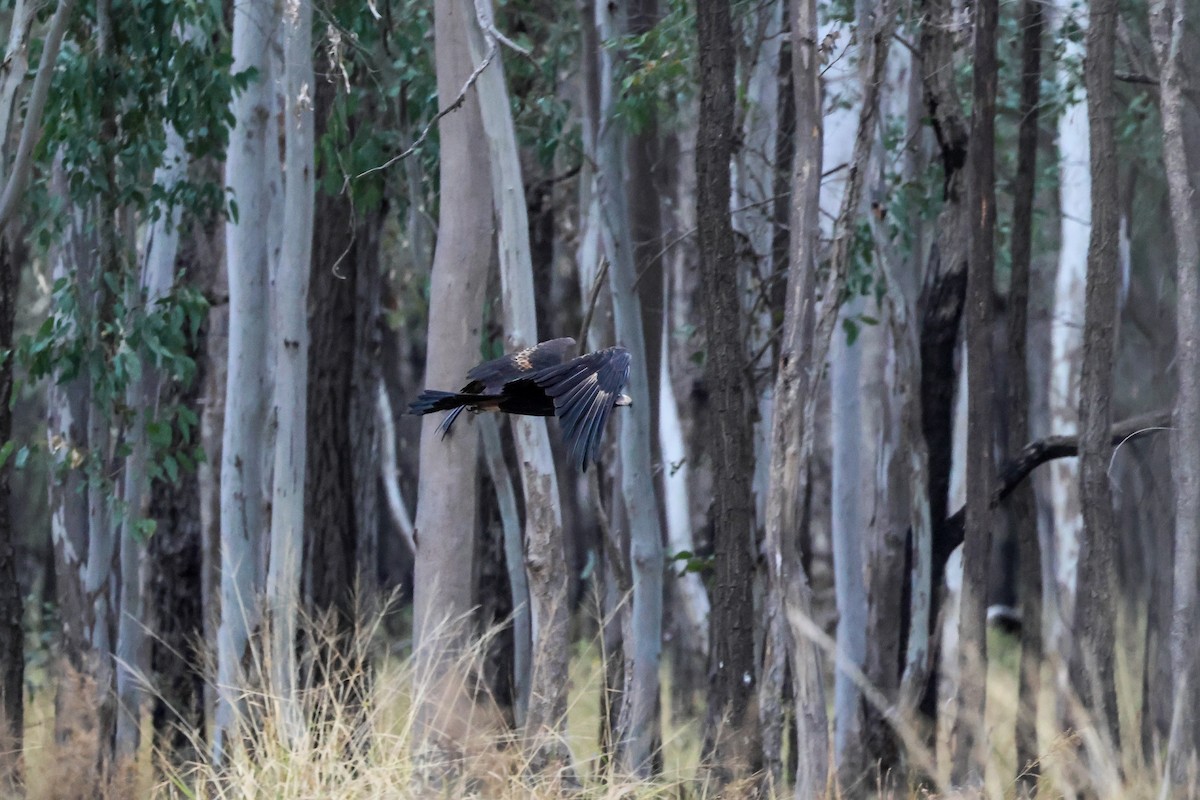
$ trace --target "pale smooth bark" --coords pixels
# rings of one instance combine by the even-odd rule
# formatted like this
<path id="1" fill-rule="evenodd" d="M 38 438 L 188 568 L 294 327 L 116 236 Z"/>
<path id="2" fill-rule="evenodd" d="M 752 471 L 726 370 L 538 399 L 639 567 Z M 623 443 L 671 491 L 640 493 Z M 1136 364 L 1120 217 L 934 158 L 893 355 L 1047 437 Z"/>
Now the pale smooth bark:
<path id="1" fill-rule="evenodd" d="M 125 461 L 122 495 L 125 505 L 120 541 L 121 596 L 116 648 L 118 713 L 116 733 L 116 754 L 118 759 L 134 758 L 138 749 L 142 687 L 149 670 L 143 611 L 143 595 L 146 584 L 146 547 L 137 528 L 138 522 L 148 519 L 150 492 L 148 472 L 149 443 L 146 437 L 146 425 L 157 404 L 162 379 L 152 359 L 143 359 L 141 378 L 129 387 L 126 404 L 136 413 L 125 438 L 131 451 Z M 169 293 L 174 280 L 175 260 L 179 245 L 180 207 L 175 207 L 148 224 L 146 235 L 138 301 L 153 313 L 157 303 Z M 161 165 L 155 170 L 154 183 L 168 192 L 186 177 L 188 158 L 182 137 L 169 123 L 164 130 L 167 144 Z"/>
<path id="2" fill-rule="evenodd" d="M 1189 87 L 1184 59 L 1185 48 L 1196 46 L 1195 8 L 1181 0 L 1157 0 L 1151 3 L 1151 30 L 1159 71 L 1163 133 L 1163 157 L 1169 192 L 1176 251 L 1176 367 L 1179 382 L 1173 417 L 1175 442 L 1171 457 L 1175 491 L 1174 590 L 1170 639 L 1171 668 L 1175 692 L 1167 751 L 1167 767 L 1159 797 L 1164 799 L 1186 790 L 1189 768 L 1198 757 L 1197 703 L 1200 698 L 1200 665 L 1197 660 L 1196 584 L 1200 573 L 1200 224 L 1197 220 L 1195 186 L 1187 177 L 1195 174 L 1196 165 L 1189 162 L 1184 133 L 1186 93 Z"/>
<path id="3" fill-rule="evenodd" d="M 867 652 L 868 602 L 865 584 L 864 541 L 867 509 L 863 501 L 866 496 L 875 501 L 873 473 L 862 474 L 861 463 L 873 464 L 875 447 L 868 434 L 864 435 L 863 402 L 873 411 L 878 411 L 870 398 L 862 398 L 859 381 L 864 357 L 864 343 L 861 337 L 851 344 L 844 329 L 835 333 L 830 356 L 830 432 L 832 452 L 832 491 L 831 530 L 835 599 L 838 616 L 836 639 L 840 653 L 847 663 L 861 670 L 865 664 Z M 864 716 L 861 693 L 852 675 L 842 666 L 835 668 L 833 711 L 834 755 L 838 764 L 839 781 L 843 787 L 857 785 L 863 772 Z M 859 296 L 848 301 L 839 312 L 842 320 L 851 320 L 865 311 L 865 300 Z M 863 454 L 864 445 L 869 448 L 870 454 Z"/>
<path id="4" fill-rule="evenodd" d="M 669 371 L 667 322 L 670 316 L 664 313 L 659 404 L 659 432 L 664 474 L 664 498 L 667 546 L 670 553 L 693 552 L 695 547 L 689 510 L 689 467 L 680 418 L 679 409 Z M 690 640 L 688 646 L 702 656 L 707 656 L 709 645 L 709 625 L 710 599 L 700 575 L 693 571 L 674 572 L 672 583 L 679 605 L 686 618 L 686 630 Z"/>
<path id="5" fill-rule="evenodd" d="M 300 561 L 305 529 L 304 500 L 307 434 L 306 424 L 309 344 L 308 315 L 308 287 L 312 256 L 314 139 L 312 34 L 312 6 L 310 0 L 289 0 L 283 15 L 285 106 L 282 131 L 285 144 L 282 249 L 273 288 L 274 325 L 270 335 L 275 353 L 274 416 L 276 424 L 270 538 L 270 559 L 266 588 L 266 607 L 270 615 L 270 691 L 277 702 L 280 728 L 285 741 L 297 742 L 304 728 L 296 692 L 296 629 L 299 611 Z"/>
<path id="6" fill-rule="evenodd" d="M 212 743 L 214 760 L 221 764 L 239 716 L 242 662 L 259 619 L 258 603 L 264 580 L 261 543 L 266 523 L 263 493 L 264 436 L 267 425 L 267 350 L 270 209 L 275 202 L 267 191 L 271 173 L 278 170 L 277 143 L 270 135 L 269 121 L 275 117 L 271 45 L 279 19 L 274 0 L 250 0 L 235 6 L 233 22 L 233 70 L 257 69 L 258 78 L 234 97 L 230 109 L 236 121 L 227 151 L 225 177 L 237 207 L 237 216 L 226 223 L 226 255 L 229 291 L 228 360 L 220 480 L 220 616 L 217 638 L 217 702 Z"/>
<path id="7" fill-rule="evenodd" d="M 534 634 L 533 671 L 525 733 L 543 751 L 538 757 L 564 762 L 570 758 L 559 740 L 566 723 L 567 656 L 569 649 L 567 578 L 559 566 L 565 562 L 561 503 L 548 434 L 543 420 L 523 417 L 512 420 L 525 503 L 526 566 L 530 577 Z M 517 143 L 489 0 L 461 0 L 462 13 L 473 15 L 467 23 L 468 42 L 474 63 L 491 62 L 479 77 L 480 110 L 490 158 L 493 215 L 497 223 L 504 325 L 508 350 L 519 350 L 536 344 L 538 337 L 527 212 Z"/>
<path id="8" fill-rule="evenodd" d="M 477 434 L 466 418 L 444 440 L 436 430 L 440 421 L 428 415 L 422 425 L 415 532 L 417 555 L 414 571 L 414 638 L 417 699 L 415 743 L 418 748 L 447 751 L 453 748 L 461 723 L 469 720 L 475 703 L 454 671 L 466 644 L 472 607 L 477 515 Z M 479 362 L 483 302 L 492 247 L 492 205 L 490 167 L 477 95 L 469 90 L 459 110 L 440 118 L 440 192 L 439 229 L 431 274 L 425 386 L 441 388 L 460 387 L 468 370 Z M 437 0 L 434 11 L 439 106 L 444 109 L 454 102 L 473 68 L 467 37 L 467 23 L 474 24 L 474 8 L 467 13 L 461 0 Z"/>
<path id="9" fill-rule="evenodd" d="M 396 432 L 391 402 L 385 382 L 381 380 L 377 386 L 377 411 L 381 442 L 380 463 L 380 478 L 383 484 L 385 499 L 391 519 L 409 552 L 415 556 L 414 524 L 399 485 L 396 446 Z"/>
<path id="10" fill-rule="evenodd" d="M 54 69 L 39 69 L 29 93 L 17 148 L 0 196 L 0 230 L 6 229 L 25 196 L 33 164 L 33 151 L 41 136 L 41 123 Z M 76 0 L 59 0 L 47 28 L 41 56 L 43 64 L 54 64 L 61 46 L 62 40 Z M 13 68 L 13 74 L 24 74 L 18 69 L 25 44 L 23 41 L 16 52 L 11 49 L 6 52 L 5 65 Z M 1 129 L 6 134 L 10 132 L 12 126 L 11 117 Z M 9 65 L 9 58 L 19 59 L 14 63 Z M 14 40 L 10 39 L 10 44 L 16 44 Z"/>
<path id="11" fill-rule="evenodd" d="M 1078 86 L 1058 121 L 1060 238 L 1059 257 L 1051 325 L 1050 430 L 1059 435 L 1078 434 L 1079 389 L 1087 250 L 1091 226 L 1091 181 L 1086 90 Z M 1074 615 L 1074 602 L 1082 518 L 1079 494 L 1079 465 L 1077 459 L 1063 459 L 1051 465 L 1051 502 L 1053 510 L 1053 548 L 1042 567 L 1054 571 L 1056 595 L 1046 597 L 1047 653 L 1067 654 L 1070 628 Z M 1050 15 L 1051 35 L 1059 39 L 1067 17 L 1076 6 L 1069 0 L 1059 0 Z M 1061 61 L 1082 61 L 1083 44 L 1066 39 Z M 1061 65 L 1056 76 L 1057 91 L 1066 92 L 1070 77 Z M 1086 26 L 1087 19 L 1076 16 L 1074 24 Z M 1059 681 L 1066 677 L 1060 669 Z"/>
<path id="12" fill-rule="evenodd" d="M 614 53 L 605 47 L 600 58 L 599 128 L 597 137 L 598 177 L 602 247 L 611 265 L 609 278 L 616 338 L 633 355 L 628 390 L 634 403 L 622 413 L 618 443 L 621 493 L 629 523 L 630 545 L 629 559 L 632 582 L 632 606 L 625 638 L 626 682 L 617 734 L 618 762 L 625 771 L 647 774 L 659 736 L 659 687 L 658 670 L 661 652 L 664 560 L 651 461 L 649 392 L 640 302 L 635 290 L 636 272 L 625 191 L 624 132 L 612 115 L 614 84 Z M 597 3 L 596 22 L 602 42 L 626 29 L 621 6 Z"/>

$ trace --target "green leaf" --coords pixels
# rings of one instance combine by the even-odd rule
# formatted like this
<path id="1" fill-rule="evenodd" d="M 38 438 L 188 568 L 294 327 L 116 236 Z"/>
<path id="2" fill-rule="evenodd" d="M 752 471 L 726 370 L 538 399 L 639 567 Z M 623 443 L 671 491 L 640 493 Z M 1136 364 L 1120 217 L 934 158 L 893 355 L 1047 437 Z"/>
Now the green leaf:
<path id="1" fill-rule="evenodd" d="M 0 449 L 0 469 L 2 469 L 7 463 L 15 447 L 15 440 L 8 440 Z"/>
<path id="2" fill-rule="evenodd" d="M 847 346 L 853 346 L 857 339 L 859 334 L 859 328 L 857 324 L 853 319 L 843 317 L 842 326 L 847 338 L 846 342 Z"/>

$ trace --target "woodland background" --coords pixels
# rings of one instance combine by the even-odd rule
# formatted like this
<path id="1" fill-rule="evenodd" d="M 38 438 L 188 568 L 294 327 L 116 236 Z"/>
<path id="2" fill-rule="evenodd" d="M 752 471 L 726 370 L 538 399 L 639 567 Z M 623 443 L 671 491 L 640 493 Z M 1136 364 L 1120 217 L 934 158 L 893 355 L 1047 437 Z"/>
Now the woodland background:
<path id="1" fill-rule="evenodd" d="M 0 83 L 0 739 L 0 795 L 40 797 L 560 797 L 1011 795 L 1180 798 L 1200 793 L 1197 577 L 1200 569 L 1200 122 L 1198 10 L 1191 0 L 881 0 L 578 0 L 352 0 L 14 0 L 0 10 L 7 42 Z M 475 362 L 568 334 L 586 351 L 620 342 L 633 353 L 632 406 L 613 415 L 601 464 L 581 474 L 566 462 L 555 422 L 474 416 L 444 440 L 403 409 L 423 386 L 455 389 Z"/>

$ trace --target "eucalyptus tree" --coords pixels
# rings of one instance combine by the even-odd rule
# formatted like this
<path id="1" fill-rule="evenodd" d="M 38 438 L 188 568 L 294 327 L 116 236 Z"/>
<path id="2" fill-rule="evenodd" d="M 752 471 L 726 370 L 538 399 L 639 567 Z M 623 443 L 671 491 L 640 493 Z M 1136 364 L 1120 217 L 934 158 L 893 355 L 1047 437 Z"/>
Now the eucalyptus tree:
<path id="1" fill-rule="evenodd" d="M 792 203 L 785 315 L 781 335 L 770 444 L 772 456 L 766 508 L 764 550 L 768 579 L 770 612 L 782 616 L 793 683 L 797 753 L 795 795 L 798 800 L 823 794 L 830 779 L 828 728 L 821 661 L 816 645 L 807 636 L 806 624 L 811 621 L 811 594 L 800 553 L 801 503 L 806 502 L 807 472 L 813 444 L 815 380 L 821 360 L 815 342 L 820 231 L 819 223 L 822 141 L 821 53 L 817 33 L 818 16 L 815 0 L 792 0 L 790 6 L 792 62 L 797 132 L 791 182 Z M 759 696 L 763 707 L 783 702 L 777 694 Z M 767 776 L 777 784 L 782 779 L 773 768 Z M 777 682 L 762 686 L 778 689 Z"/>
<path id="2" fill-rule="evenodd" d="M 229 108 L 235 126 L 226 157 L 225 180 L 233 196 L 231 209 L 237 209 L 225 226 L 227 272 L 229 277 L 228 365 L 220 475 L 220 624 L 217 634 L 217 702 L 212 747 L 215 762 L 222 763 L 238 721 L 244 662 L 249 654 L 250 635 L 261 619 L 257 605 L 267 577 L 262 535 L 271 526 L 266 509 L 264 463 L 268 453 L 269 364 L 267 356 L 272 210 L 280 179 L 280 164 L 274 149 L 277 65 L 275 58 L 281 18 L 276 0 L 255 0 L 234 6 L 232 39 L 233 71 L 253 71 L 255 79 L 234 98 Z"/>
<path id="3" fill-rule="evenodd" d="M 511 421 L 525 500 L 525 559 L 531 601 L 533 640 L 525 739 L 535 749 L 534 768 L 541 769 L 569 759 L 569 755 L 561 745 L 567 707 L 569 624 L 567 576 L 560 566 L 565 562 L 562 511 L 557 478 L 545 421 L 522 417 Z M 487 65 L 479 77 L 479 108 L 487 142 L 492 192 L 492 214 L 497 223 L 503 319 L 508 350 L 521 350 L 537 343 L 538 334 L 526 198 L 514 188 L 523 186 L 520 159 L 500 51 L 502 35 L 496 30 L 489 0 L 462 0 L 459 11 L 463 14 L 473 63 Z"/>
<path id="4" fill-rule="evenodd" d="M 623 517 L 629 524 L 629 571 L 633 598 L 624 626 L 625 682 L 617 731 L 618 763 L 629 772 L 648 773 L 660 737 L 658 669 L 661 655 L 664 557 L 651 459 L 649 391 L 645 355 L 645 339 L 633 252 L 629 206 L 625 183 L 628 173 L 623 122 L 615 115 L 615 54 L 611 48 L 600 49 L 598 120 L 595 157 L 598 171 L 598 193 L 602 249 L 611 266 L 610 285 L 616 337 L 633 355 L 629 386 L 634 403 L 622 423 L 619 439 L 620 500 L 624 505 Z M 610 40 L 626 30 L 625 5 L 596 3 L 595 23 L 601 41 Z"/>
<path id="5" fill-rule="evenodd" d="M 1196 656 L 1198 582 L 1200 578 L 1200 269 L 1200 215 L 1193 187 L 1186 178 L 1197 172 L 1196 151 L 1188 147 L 1188 120 L 1195 121 L 1198 109 L 1186 96 L 1195 84 L 1188 81 L 1187 55 L 1197 47 L 1197 34 L 1186 3 L 1169 0 L 1156 0 L 1150 4 L 1151 34 L 1159 71 L 1164 159 L 1176 250 L 1176 358 L 1179 380 L 1173 418 L 1176 439 L 1172 456 L 1176 497 L 1174 555 L 1174 592 L 1170 638 L 1171 668 L 1175 692 L 1167 752 L 1167 764 L 1160 796 L 1165 798 L 1186 790 L 1189 764 L 1194 763 L 1200 746 L 1197 704 L 1200 700 L 1200 661 Z"/>
<path id="6" fill-rule="evenodd" d="M 438 119 L 440 142 L 438 236 L 430 282 L 425 385 L 455 386 L 479 359 L 486 277 L 492 250 L 492 213 L 491 173 L 478 95 L 468 82 L 473 70 L 466 24 L 474 17 L 465 15 L 461 0 L 437 0 L 433 10 L 438 103 L 443 111 L 462 100 L 460 108 Z M 417 697 L 415 745 L 442 752 L 453 747 L 452 737 L 471 716 L 473 700 L 457 673 L 468 639 L 473 594 L 477 515 L 478 447 L 474 429 L 467 425 L 442 441 L 435 420 L 426 417 L 421 433 L 419 480 L 415 525 L 416 549 L 413 620 Z"/>
<path id="7" fill-rule="evenodd" d="M 977 6 L 972 49 L 973 71 L 973 96 L 967 168 L 969 172 L 967 207 L 970 221 L 966 311 L 968 429 L 966 443 L 966 527 L 962 554 L 963 570 L 957 657 L 959 678 L 951 746 L 952 751 L 951 782 L 955 785 L 980 785 L 983 779 L 986 729 L 984 715 L 987 692 L 987 650 L 986 623 L 988 568 L 995 516 L 991 500 L 996 471 L 993 450 L 993 403 L 990 374 L 995 265 L 995 114 L 998 73 L 996 50 L 998 7 L 996 0 L 983 0 Z"/>
<path id="8" fill-rule="evenodd" d="M 308 319 L 308 287 L 311 268 L 314 189 L 314 80 L 312 46 L 312 6 L 310 0 L 292 0 L 283 11 L 283 79 L 285 100 L 282 135 L 285 141 L 282 240 L 272 299 L 275 311 L 271 333 L 275 352 L 274 417 L 277 427 L 270 522 L 270 559 L 266 587 L 269 616 L 271 687 L 279 702 L 279 721 L 285 741 L 297 741 L 304 727 L 297 698 L 295 649 L 300 597 L 301 562 L 304 540 L 309 340 Z"/>
<path id="9" fill-rule="evenodd" d="M 13 328 L 21 267 L 19 241 L 14 224 L 32 172 L 34 151 L 40 132 L 53 72 L 49 67 L 56 59 L 73 10 L 74 0 L 60 0 L 43 34 L 41 56 L 22 117 L 16 100 L 30 74 L 29 55 L 37 8 L 35 3 L 18 2 L 11 15 L 0 89 L 0 161 L 8 165 L 0 198 L 0 349 L 9 352 L 13 344 Z M 0 503 L 0 742 L 0 788 L 10 779 L 18 779 L 16 754 L 20 752 L 24 728 L 24 655 L 23 606 L 17 574 L 15 542 L 11 524 L 9 487 L 12 423 L 10 398 L 13 382 L 13 358 L 4 358 L 0 366 Z M 20 130 L 15 154 L 9 144 Z"/>
<path id="10" fill-rule="evenodd" d="M 1039 0 L 1023 0 L 1018 17 L 1021 25 L 1020 112 L 1010 246 L 1011 272 L 1009 297 L 1008 338 L 1010 348 L 1006 378 L 1010 413 L 1007 445 L 1009 453 L 1016 453 L 1030 437 L 1029 410 L 1028 329 L 1033 230 L 1044 18 Z M 1032 485 L 1020 486 L 1009 501 L 1017 538 L 1019 569 L 1019 595 L 1022 608 L 1021 650 L 1018 702 L 1015 737 L 1017 782 L 1021 791 L 1028 796 L 1035 794 L 1038 774 L 1037 708 L 1043 657 L 1041 553 Z"/>
<path id="11" fill-rule="evenodd" d="M 1119 740 L 1114 647 L 1117 607 L 1113 497 L 1108 471 L 1112 455 L 1109 440 L 1112 421 L 1113 368 L 1117 328 L 1112 322 L 1117 312 L 1119 212 L 1117 206 L 1118 174 L 1116 157 L 1114 84 L 1117 5 L 1113 0 L 1095 0 L 1090 3 L 1084 76 L 1087 89 L 1091 184 L 1091 227 L 1088 248 L 1082 360 L 1079 394 L 1080 448 L 1080 494 L 1083 520 L 1074 624 L 1075 640 L 1071 655 L 1072 682 L 1087 712 L 1087 719 L 1075 721 L 1082 728 L 1093 726 L 1105 741 L 1115 747 Z M 1102 751 L 1091 756 L 1103 758 Z"/>
<path id="12" fill-rule="evenodd" d="M 719 786 L 757 773 L 762 762 L 758 721 L 750 710 L 757 683 L 753 587 L 754 504 L 752 495 L 753 445 L 742 372 L 746 358 L 741 293 L 729 206 L 731 197 L 730 168 L 735 123 L 734 106 L 735 35 L 728 2 L 701 4 L 697 20 L 700 91 L 700 110 L 696 149 L 697 215 L 700 251 L 700 278 L 708 353 L 705 370 L 714 395 L 714 506 L 713 510 L 715 574 L 712 616 L 713 639 L 709 659 L 710 691 L 705 727 L 705 752 Z"/>
<path id="13" fill-rule="evenodd" d="M 220 112 L 237 82 L 223 71 L 199 88 L 192 82 L 196 72 L 224 64 L 211 36 L 180 36 L 186 29 L 215 30 L 215 10 L 205 6 L 153 5 L 139 15 L 116 14 L 102 2 L 86 24 L 88 36 L 73 42 L 59 65 L 68 90 L 54 94 L 45 131 L 52 191 L 65 213 L 48 216 L 43 241 L 61 224 L 63 232 L 51 254 L 56 266 L 49 319 L 16 350 L 32 379 L 51 378 L 47 437 L 52 456 L 52 531 L 64 625 L 60 693 L 90 685 L 91 703 L 60 706 L 92 720 L 99 734 L 89 739 L 103 778 L 114 755 L 127 766 L 137 750 L 141 697 L 138 687 L 149 671 L 144 636 L 145 541 L 157 525 L 147 509 L 153 482 L 175 482 L 199 457 L 190 435 L 197 419 L 190 408 L 158 401 L 160 391 L 185 386 L 195 376 L 194 343 L 207 304 L 194 288 L 174 278 L 175 236 L 180 226 L 220 212 L 220 188 L 188 177 L 187 157 L 221 151 L 228 126 Z M 56 719 L 57 731 L 79 730 L 87 719 Z M 145 222 L 144 261 L 136 257 L 136 231 Z M 146 107 L 141 114 L 124 113 L 130 104 Z"/>

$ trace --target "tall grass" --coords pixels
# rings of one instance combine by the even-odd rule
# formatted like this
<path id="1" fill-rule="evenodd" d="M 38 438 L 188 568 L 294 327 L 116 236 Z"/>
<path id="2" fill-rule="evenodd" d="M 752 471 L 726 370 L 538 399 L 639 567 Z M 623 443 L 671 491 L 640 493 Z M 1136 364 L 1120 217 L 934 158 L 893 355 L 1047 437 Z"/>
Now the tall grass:
<path id="1" fill-rule="evenodd" d="M 662 774 L 651 782 L 617 774 L 599 752 L 600 705 L 604 668 L 597 641 L 578 642 L 571 658 L 569 704 L 563 737 L 574 767 L 571 775 L 532 773 L 529 754 L 480 680 L 489 637 L 481 637 L 434 681 L 417 679 L 412 655 L 387 651 L 381 627 L 377 623 L 349 638 L 328 636 L 320 626 L 308 624 L 300 698 L 308 725 L 298 737 L 283 731 L 280 699 L 269 684 L 266 656 L 254 663 L 238 730 L 223 765 L 214 765 L 206 756 L 204 731 L 184 730 L 197 755 L 181 763 L 178 755 L 155 751 L 148 727 L 138 763 L 111 785 L 110 798 L 266 800 L 401 798 L 478 798 L 550 800 L 563 797 L 604 799 L 703 798 L 720 796 L 703 783 L 698 719 L 676 717 L 664 703 Z M 1078 732 L 1055 730 L 1051 711 L 1063 696 L 1047 669 L 1041 706 L 1042 797 L 1062 797 L 1076 790 L 1101 798 L 1157 798 L 1161 764 L 1146 764 L 1130 754 L 1140 749 L 1105 741 L 1084 724 Z M 42 691 L 30 702 L 25 757 L 28 800 L 85 799 L 91 752 L 81 734 L 65 745 L 55 744 L 52 692 Z M 1016 793 L 1012 732 L 1016 709 L 1016 642 L 992 631 L 987 720 L 989 752 L 985 786 L 972 791 L 941 796 L 1009 798 Z M 418 708 L 448 681 L 456 680 L 474 702 L 469 717 L 447 717 L 445 735 L 456 743 L 453 755 L 434 755 L 418 747 Z M 830 797 L 868 796 L 921 798 L 937 796 L 891 775 L 865 774 L 855 787 L 832 790 Z M 1129 743 L 1136 725 L 1136 659 L 1123 655 L 1117 666 L 1122 679 L 1122 739 Z M 914 763 L 934 763 L 934 752 L 917 754 Z M 669 697 L 669 670 L 664 669 L 664 698 Z M 1079 712 L 1069 697 L 1062 702 Z"/>

